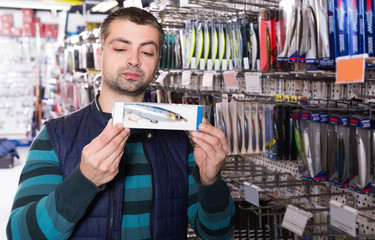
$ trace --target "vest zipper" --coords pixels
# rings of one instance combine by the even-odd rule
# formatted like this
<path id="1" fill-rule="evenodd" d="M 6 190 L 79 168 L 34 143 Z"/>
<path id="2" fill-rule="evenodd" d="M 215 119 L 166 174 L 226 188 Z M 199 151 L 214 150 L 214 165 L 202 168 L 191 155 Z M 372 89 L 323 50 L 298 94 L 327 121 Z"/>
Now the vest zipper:
<path id="1" fill-rule="evenodd" d="M 112 230 L 113 226 L 114 208 L 114 190 L 114 181 L 111 181 L 110 184 L 110 212 L 108 227 L 108 235 L 107 239 L 110 240 L 112 239 Z"/>
<path id="2" fill-rule="evenodd" d="M 153 171 L 151 163 L 149 159 L 148 153 L 147 153 L 145 145 L 145 141 L 143 141 L 143 149 L 147 160 L 150 166 L 151 172 L 152 194 L 152 202 L 150 216 L 150 239 L 153 239 L 153 227 L 154 209 L 154 192 L 153 175 Z"/>

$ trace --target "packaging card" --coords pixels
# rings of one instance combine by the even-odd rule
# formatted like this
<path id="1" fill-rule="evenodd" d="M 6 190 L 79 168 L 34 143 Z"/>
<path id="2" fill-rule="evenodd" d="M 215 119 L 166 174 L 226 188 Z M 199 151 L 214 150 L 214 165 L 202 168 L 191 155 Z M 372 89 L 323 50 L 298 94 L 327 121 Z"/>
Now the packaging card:
<path id="1" fill-rule="evenodd" d="M 156 129 L 177 130 L 198 130 L 198 126 L 202 121 L 202 106 L 198 105 L 177 104 L 147 103 L 137 103 L 115 102 L 113 108 L 113 124 L 122 123 L 125 127 L 130 128 Z"/>
<path id="2" fill-rule="evenodd" d="M 355 209 L 347 206 L 341 206 L 341 203 L 337 202 L 338 201 L 331 200 L 330 203 L 330 213 L 329 213 L 332 226 L 336 227 L 341 230 L 354 237 L 356 237 L 356 221 L 358 213 L 358 210 Z"/>
<path id="3" fill-rule="evenodd" d="M 283 227 L 299 235 L 301 237 L 303 233 L 307 223 L 308 219 L 312 217 L 312 213 L 304 211 L 292 205 L 288 205 L 286 212 L 283 219 L 282 226 Z"/>

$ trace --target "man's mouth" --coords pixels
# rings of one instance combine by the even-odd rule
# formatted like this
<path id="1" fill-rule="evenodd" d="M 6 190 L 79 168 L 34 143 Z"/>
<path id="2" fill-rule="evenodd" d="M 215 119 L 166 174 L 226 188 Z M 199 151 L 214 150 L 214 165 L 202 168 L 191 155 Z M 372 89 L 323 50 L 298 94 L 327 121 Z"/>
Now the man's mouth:
<path id="1" fill-rule="evenodd" d="M 128 79 L 138 79 L 140 76 L 140 74 L 136 72 L 125 72 L 121 74 L 123 75 L 121 76 L 123 76 Z"/>

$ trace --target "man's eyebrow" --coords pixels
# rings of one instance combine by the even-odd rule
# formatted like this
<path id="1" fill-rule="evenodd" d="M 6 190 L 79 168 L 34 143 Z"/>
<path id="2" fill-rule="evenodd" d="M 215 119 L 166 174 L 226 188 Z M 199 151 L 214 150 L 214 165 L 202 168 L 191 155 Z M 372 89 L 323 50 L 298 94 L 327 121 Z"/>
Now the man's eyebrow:
<path id="1" fill-rule="evenodd" d="M 120 42 L 130 45 L 132 45 L 132 42 L 126 39 L 119 37 L 120 38 L 115 38 L 110 41 L 109 44 L 113 44 L 115 42 Z M 140 44 L 142 46 L 148 45 L 152 45 L 155 46 L 156 49 L 158 49 L 158 46 L 156 42 L 151 40 L 149 41 L 147 41 Z"/>

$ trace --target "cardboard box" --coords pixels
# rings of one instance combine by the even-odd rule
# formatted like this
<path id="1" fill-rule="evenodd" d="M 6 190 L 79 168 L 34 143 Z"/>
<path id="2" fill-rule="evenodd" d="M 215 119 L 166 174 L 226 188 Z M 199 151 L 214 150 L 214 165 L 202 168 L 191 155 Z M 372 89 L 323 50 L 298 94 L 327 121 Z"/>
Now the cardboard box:
<path id="1" fill-rule="evenodd" d="M 155 129 L 178 130 L 198 130 L 198 126 L 202 121 L 202 106 L 198 105 L 178 104 L 168 104 L 146 103 L 137 103 L 115 102 L 113 108 L 113 124 L 119 123 L 123 123 L 124 126 L 128 128 Z"/>

